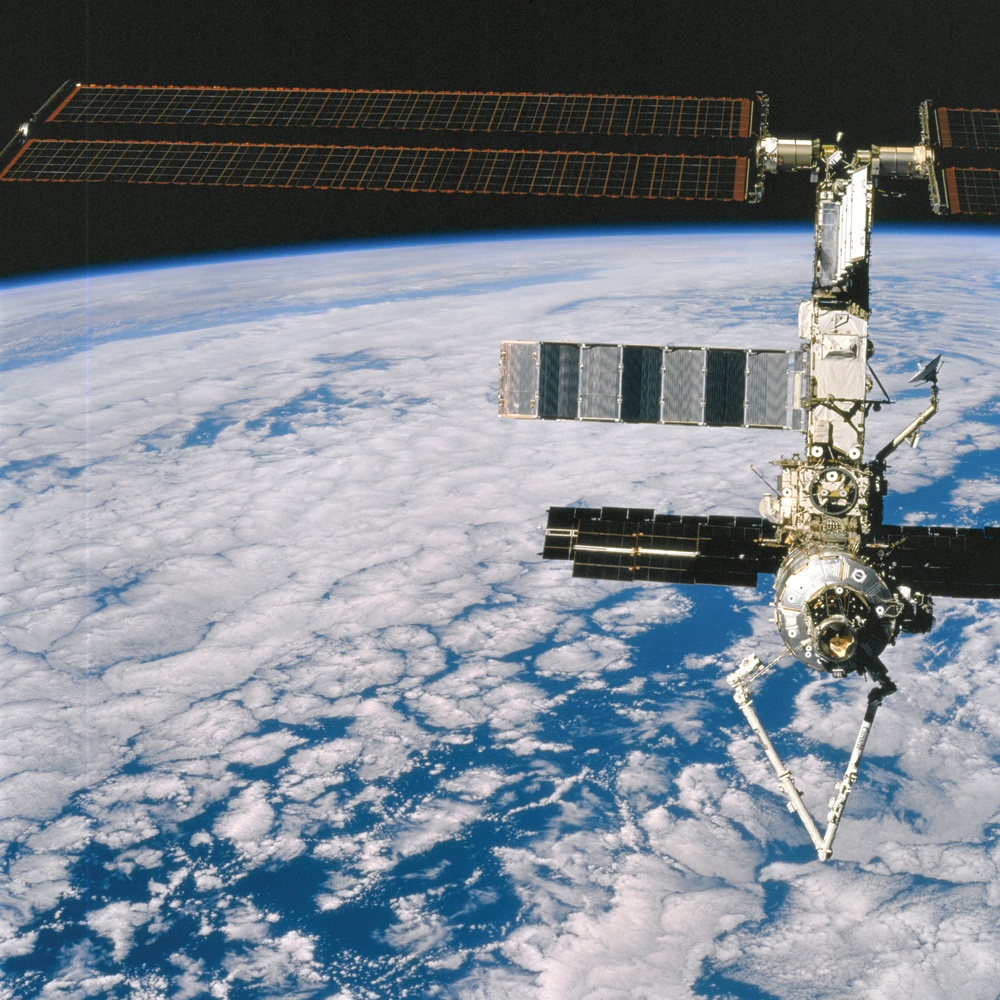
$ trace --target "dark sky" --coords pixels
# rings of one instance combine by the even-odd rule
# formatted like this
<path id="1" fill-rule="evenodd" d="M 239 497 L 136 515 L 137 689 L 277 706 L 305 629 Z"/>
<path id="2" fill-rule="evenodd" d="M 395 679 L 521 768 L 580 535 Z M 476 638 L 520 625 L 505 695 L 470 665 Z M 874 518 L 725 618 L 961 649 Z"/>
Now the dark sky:
<path id="1" fill-rule="evenodd" d="M 7 4 L 0 18 L 3 141 L 67 79 L 104 83 L 203 84 L 748 96 L 761 89 L 770 95 L 772 132 L 828 140 L 843 130 L 846 145 L 911 144 L 918 140 L 917 106 L 925 98 L 964 107 L 996 107 L 1000 98 L 996 65 L 1000 28 L 988 4 L 961 4 L 956 15 L 935 4 L 886 3 L 868 6 L 801 3 L 655 2 L 424 0 L 402 3 L 385 0 L 257 3 L 95 0 L 91 3 Z M 581 225 L 622 226 L 713 218 L 739 223 L 811 216 L 810 189 L 801 177 L 770 184 L 764 205 L 712 207 L 552 198 L 160 189 L 114 185 L 0 185 L 3 275 L 235 248 L 419 233 Z M 922 185 L 906 198 L 877 205 L 882 219 L 931 219 Z"/>

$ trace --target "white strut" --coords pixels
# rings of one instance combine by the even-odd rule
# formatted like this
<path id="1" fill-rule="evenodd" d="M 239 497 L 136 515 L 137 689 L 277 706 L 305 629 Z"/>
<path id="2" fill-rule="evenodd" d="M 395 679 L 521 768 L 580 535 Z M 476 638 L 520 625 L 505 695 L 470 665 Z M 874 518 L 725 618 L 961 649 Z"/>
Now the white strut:
<path id="1" fill-rule="evenodd" d="M 868 694 L 868 705 L 843 778 L 836 786 L 836 793 L 829 803 L 828 823 L 825 835 L 821 833 L 795 785 L 790 771 L 779 756 L 753 708 L 749 683 L 766 673 L 777 660 L 765 665 L 755 654 L 745 657 L 738 669 L 726 676 L 734 691 L 734 698 L 762 746 L 779 780 L 779 788 L 789 799 L 788 807 L 790 812 L 796 812 L 812 839 L 820 861 L 827 861 L 832 856 L 832 845 L 848 798 L 857 779 L 859 765 L 876 713 L 884 698 L 896 690 L 879 662 L 879 685 Z"/>

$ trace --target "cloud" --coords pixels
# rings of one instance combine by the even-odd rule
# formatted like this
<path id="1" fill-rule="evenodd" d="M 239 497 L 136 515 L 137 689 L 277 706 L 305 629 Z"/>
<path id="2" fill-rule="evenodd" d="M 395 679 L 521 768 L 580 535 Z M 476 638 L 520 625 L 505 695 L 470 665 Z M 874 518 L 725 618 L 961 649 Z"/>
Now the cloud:
<path id="1" fill-rule="evenodd" d="M 3 823 L 9 874 L 0 903 L 19 971 L 34 962 L 66 997 L 110 990 L 150 966 L 182 995 L 255 989 L 285 996 L 449 988 L 454 996 L 571 997 L 714 995 L 716 980 L 792 995 L 819 995 L 794 955 L 834 968 L 856 996 L 920 993 L 920 978 L 888 960 L 894 948 L 931 983 L 965 982 L 970 997 L 996 980 L 989 913 L 1000 892 L 988 833 L 995 821 L 998 698 L 990 686 L 1000 625 L 987 604 L 940 602 L 936 632 L 903 640 L 886 657 L 901 689 L 881 711 L 831 866 L 816 868 L 755 744 L 744 732 L 721 675 L 748 652 L 777 648 L 765 595 L 580 581 L 535 556 L 549 503 L 638 504 L 676 512 L 754 514 L 761 489 L 747 463 L 801 448 L 797 434 L 497 421 L 494 383 L 499 339 L 531 337 L 798 347 L 793 320 L 813 236 L 795 235 L 659 235 L 392 249 L 95 277 L 37 289 L 4 288 L 5 559 L 0 578 L 5 629 Z M 960 470 L 954 496 L 972 517 L 988 499 L 997 429 L 990 407 L 995 363 L 977 331 L 996 311 L 994 244 L 973 236 L 943 240 L 931 263 L 900 236 L 878 241 L 875 271 L 911 273 L 923 297 L 885 282 L 872 326 L 882 378 L 895 389 L 914 364 L 912 323 L 930 325 L 948 353 L 942 411 L 915 450 L 893 455 L 892 487 L 934 520 L 952 507 L 936 476 Z M 865 699 L 860 685 L 828 686 L 789 667 L 757 696 L 820 812 L 840 772 Z M 890 436 L 924 398 L 906 391 L 869 434 Z M 945 317 L 935 287 L 940 268 L 955 276 Z M 61 947 L 68 929 L 87 935 L 88 948 Z M 302 886 L 294 906 L 281 894 L 286 880 Z M 766 979 L 775 957 L 797 971 Z"/>

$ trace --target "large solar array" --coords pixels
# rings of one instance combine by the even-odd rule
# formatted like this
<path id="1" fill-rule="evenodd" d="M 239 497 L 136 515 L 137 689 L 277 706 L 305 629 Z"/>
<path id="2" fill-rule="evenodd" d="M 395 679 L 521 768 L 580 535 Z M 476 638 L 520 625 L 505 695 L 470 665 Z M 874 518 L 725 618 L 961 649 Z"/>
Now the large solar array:
<path id="1" fill-rule="evenodd" d="M 356 129 L 550 133 L 692 137 L 751 138 L 755 103 L 747 99 L 638 96 L 372 90 L 76 85 L 46 118 L 47 122 L 296 127 Z"/>
<path id="2" fill-rule="evenodd" d="M 765 98 L 695 97 L 353 89 L 102 85 L 69 82 L 59 89 L 0 153 L 0 181 L 77 182 L 506 194 L 703 201 L 751 201 L 761 196 L 766 152 L 760 141 L 768 136 Z M 915 176 L 929 180 L 934 210 L 952 214 L 1000 214 L 1000 110 L 948 108 L 925 102 L 922 110 L 926 163 Z"/>
<path id="3" fill-rule="evenodd" d="M 747 188 L 747 158 L 672 156 L 668 155 L 308 145 L 42 139 L 31 141 L 0 175 L 0 179 L 44 181 L 118 181 L 127 183 L 473 193 L 557 195 L 659 199 L 743 199 Z"/>
<path id="4" fill-rule="evenodd" d="M 971 168 L 945 167 L 942 171 L 950 212 L 954 214 L 997 214 L 1000 210 L 1000 171 L 989 168 Z"/>
<path id="5" fill-rule="evenodd" d="M 76 182 L 501 194 L 522 194 L 658 200 L 746 201 L 754 189 L 762 105 L 761 99 L 382 90 L 111 86 L 70 84 L 58 90 L 0 155 L 0 181 Z"/>

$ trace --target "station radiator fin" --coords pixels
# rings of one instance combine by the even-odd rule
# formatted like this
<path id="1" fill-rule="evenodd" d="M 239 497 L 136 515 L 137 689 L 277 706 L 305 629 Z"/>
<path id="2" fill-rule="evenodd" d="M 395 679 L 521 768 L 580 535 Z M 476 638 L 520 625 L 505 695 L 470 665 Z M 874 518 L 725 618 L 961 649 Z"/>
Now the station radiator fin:
<path id="1" fill-rule="evenodd" d="M 709 348 L 554 342 L 508 341 L 501 345 L 499 408 L 500 416 L 557 419 L 781 429 L 802 429 L 802 381 L 805 362 L 803 351 L 762 351 Z"/>

